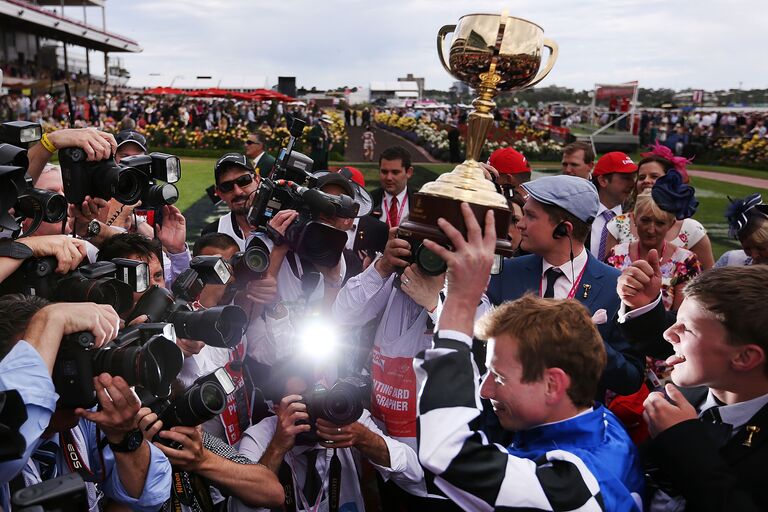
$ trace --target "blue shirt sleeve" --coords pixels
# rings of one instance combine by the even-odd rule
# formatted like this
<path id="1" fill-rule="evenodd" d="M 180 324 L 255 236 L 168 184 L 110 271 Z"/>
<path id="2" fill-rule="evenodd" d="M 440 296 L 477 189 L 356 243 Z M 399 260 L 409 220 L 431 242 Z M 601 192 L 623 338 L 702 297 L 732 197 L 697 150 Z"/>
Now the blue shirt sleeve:
<path id="1" fill-rule="evenodd" d="M 27 444 L 22 458 L 0 463 L 0 505 L 6 510 L 10 509 L 8 482 L 21 472 L 37 445 L 42 434 L 49 424 L 51 416 L 55 409 L 58 396 L 55 392 L 52 380 L 46 365 L 36 350 L 24 340 L 18 342 L 0 362 L 0 391 L 18 390 L 27 409 L 27 421 L 20 427 L 20 432 Z"/>
<path id="2" fill-rule="evenodd" d="M 134 511 L 145 512 L 151 512 L 156 510 L 169 499 L 172 480 L 171 466 L 166 456 L 157 448 L 148 442 L 150 449 L 150 461 L 147 475 L 142 493 L 138 498 L 134 498 L 129 495 L 121 482 L 119 473 L 116 469 L 116 463 L 114 455 L 111 449 L 108 445 L 103 448 L 103 453 L 105 469 L 105 479 L 101 487 L 106 496 L 128 506 Z M 96 474 L 100 474 L 100 458 L 96 433 L 96 424 L 82 418 L 80 425 L 88 444 L 89 456 L 92 471 Z"/>
<path id="3" fill-rule="evenodd" d="M 8 354 L 0 362 L 0 391 L 16 389 L 20 394 L 27 409 L 27 421 L 21 426 L 20 431 L 26 442 L 26 449 L 24 455 L 21 459 L 0 463 L 0 482 L 7 482 L 20 472 L 36 446 L 37 442 L 49 423 L 51 416 L 55 409 L 58 396 L 55 391 L 52 380 L 46 365 L 36 350 L 24 340 L 18 342 Z"/>

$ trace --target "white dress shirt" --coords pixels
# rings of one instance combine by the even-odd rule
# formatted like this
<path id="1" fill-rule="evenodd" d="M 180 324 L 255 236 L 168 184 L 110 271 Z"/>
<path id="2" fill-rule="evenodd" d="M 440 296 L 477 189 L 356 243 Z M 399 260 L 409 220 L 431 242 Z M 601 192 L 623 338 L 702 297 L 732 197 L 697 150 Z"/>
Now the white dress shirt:
<path id="1" fill-rule="evenodd" d="M 596 258 L 598 256 L 601 234 L 606 224 L 606 220 L 603 218 L 602 213 L 609 209 L 600 202 L 598 212 L 591 226 L 590 241 L 590 251 Z M 623 214 L 621 205 L 618 205 L 610 209 L 617 215 Z"/>
<path id="2" fill-rule="evenodd" d="M 554 288 L 554 299 L 566 299 L 574 285 L 575 280 L 578 280 L 588 261 L 587 250 L 583 249 L 580 254 L 576 255 L 572 262 L 568 261 L 557 267 L 562 271 L 562 275 L 555 281 Z M 542 296 L 546 290 L 547 282 L 545 274 L 548 269 L 555 266 L 543 259 L 541 285 L 540 292 Z M 576 289 L 576 294 L 580 291 Z"/>
<path id="3" fill-rule="evenodd" d="M 371 463 L 385 480 L 391 479 L 404 488 L 422 481 L 424 477 L 416 452 L 406 445 L 384 435 L 373 421 L 368 411 L 364 410 L 358 422 L 382 438 L 386 443 L 390 460 L 390 468 Z M 360 484 L 359 462 L 360 452 L 351 448 L 335 450 L 341 462 L 341 485 L 339 503 L 339 510 L 365 510 Z M 315 466 L 324 483 L 323 496 L 319 505 L 319 511 L 328 511 L 328 474 L 333 450 L 315 445 L 311 446 L 295 446 L 286 456 L 285 460 L 293 471 L 295 493 L 301 493 L 306 474 L 306 457 L 302 454 L 311 449 L 322 450 L 316 459 Z M 251 427 L 246 431 L 238 447 L 240 453 L 254 461 L 260 460 L 275 432 L 278 416 L 272 416 Z M 265 508 L 249 508 L 236 499 L 232 499 L 229 505 L 229 511 L 240 512 L 255 510 L 262 511 L 270 510 Z M 302 500 L 296 500 L 297 510 L 304 510 Z"/>

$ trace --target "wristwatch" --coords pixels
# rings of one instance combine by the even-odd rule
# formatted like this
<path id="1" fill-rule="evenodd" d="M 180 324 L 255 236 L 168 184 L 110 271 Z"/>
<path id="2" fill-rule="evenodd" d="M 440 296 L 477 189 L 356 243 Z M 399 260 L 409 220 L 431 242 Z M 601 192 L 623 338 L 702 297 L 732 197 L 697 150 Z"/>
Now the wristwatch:
<path id="1" fill-rule="evenodd" d="M 10 239 L 6 239 L 1 241 L 0 242 L 0 256 L 9 257 L 15 259 L 24 260 L 33 256 L 33 250 L 24 244 Z"/>
<path id="2" fill-rule="evenodd" d="M 83 238 L 86 240 L 90 240 L 97 236 L 101 230 L 101 226 L 98 220 L 94 219 L 88 223 L 85 237 Z"/>
<path id="3" fill-rule="evenodd" d="M 128 453 L 133 452 L 140 448 L 144 440 L 141 430 L 137 428 L 127 433 L 120 443 L 108 443 L 114 453 Z"/>

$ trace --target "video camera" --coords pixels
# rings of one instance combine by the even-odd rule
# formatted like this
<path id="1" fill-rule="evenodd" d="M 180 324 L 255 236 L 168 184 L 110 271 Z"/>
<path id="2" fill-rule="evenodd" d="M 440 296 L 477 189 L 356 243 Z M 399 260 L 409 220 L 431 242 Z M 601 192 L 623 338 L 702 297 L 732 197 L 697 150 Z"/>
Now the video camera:
<path id="1" fill-rule="evenodd" d="M 147 315 L 150 322 L 167 322 L 173 324 L 178 335 L 185 338 L 202 341 L 209 345 L 221 348 L 234 348 L 240 342 L 247 323 L 247 317 L 243 309 L 235 305 L 218 306 L 196 311 L 191 304 L 198 298 L 205 284 L 226 284 L 232 276 L 225 261 L 217 256 L 196 256 L 190 263 L 190 268 L 178 276 L 172 286 L 172 292 L 154 285 L 142 296 L 129 316 L 129 321 L 141 315 Z"/>
<path id="2" fill-rule="evenodd" d="M 369 389 L 361 379 L 354 377 L 338 379 L 330 389 L 321 384 L 317 384 L 310 390 L 302 395 L 302 402 L 306 405 L 309 421 L 300 420 L 297 424 L 310 424 L 311 431 L 299 433 L 296 437 L 296 443 L 302 445 L 311 445 L 323 440 L 317 434 L 316 419 L 321 418 L 337 425 L 346 425 L 358 420 L 362 414 L 365 401 L 369 395 Z"/>
<path id="3" fill-rule="evenodd" d="M 27 172 L 29 165 L 26 147 L 40 139 L 42 134 L 41 124 L 23 121 L 0 123 L 0 228 L 15 232 L 19 231 L 23 218 L 30 218 L 34 221 L 24 234 L 25 237 L 34 232 L 42 222 L 61 222 L 66 217 L 67 205 L 64 197 L 51 191 L 34 188 Z M 9 215 L 10 208 L 14 210 L 14 216 Z"/>
<path id="4" fill-rule="evenodd" d="M 163 430 L 168 430 L 176 426 L 186 426 L 191 427 L 199 425 L 215 417 L 223 411 L 226 405 L 226 397 L 235 390 L 234 383 L 226 370 L 222 367 L 209 374 L 199 378 L 181 394 L 174 398 L 157 401 L 151 405 L 152 410 L 158 415 L 158 420 L 163 422 Z M 169 440 L 157 437 L 153 440 L 168 444 Z"/>
<path id="5" fill-rule="evenodd" d="M 103 372 L 122 377 L 130 386 L 140 386 L 154 396 L 162 398 L 169 395 L 171 384 L 181 370 L 184 356 L 175 342 L 176 338 L 173 326 L 165 323 L 146 323 L 128 327 L 120 332 L 116 338 L 98 349 L 94 347 L 94 338 L 91 333 L 83 332 L 65 336 L 60 345 L 52 375 L 55 388 L 60 397 L 57 405 L 68 409 L 80 407 L 89 408 L 95 405 L 97 401 L 92 379 Z"/>
<path id="6" fill-rule="evenodd" d="M 8 279 L 0 283 L 0 289 L 6 293 L 20 293 L 39 296 L 52 301 L 71 302 L 93 302 L 110 305 L 119 313 L 124 313 L 130 310 L 133 303 L 133 292 L 143 293 L 149 286 L 150 279 L 148 265 L 140 261 L 121 258 L 84 265 L 65 275 L 56 273 L 57 261 L 54 256 L 27 259 Z"/>
<path id="7" fill-rule="evenodd" d="M 280 243 L 287 243 L 291 250 L 313 263 L 331 267 L 338 262 L 347 240 L 346 233 L 316 220 L 321 215 L 355 218 L 358 214 L 359 206 L 348 196 L 334 196 L 315 189 L 317 179 L 310 174 L 314 163 L 309 157 L 293 150 L 296 138 L 301 136 L 305 123 L 296 117 L 291 123 L 289 144 L 281 152 L 273 168 L 270 176 L 263 177 L 256 191 L 248 215 L 248 220 L 251 226 L 267 231 L 274 239 L 276 234 Z M 278 212 L 287 209 L 294 209 L 300 214 L 282 236 L 270 231 L 268 223 Z"/>

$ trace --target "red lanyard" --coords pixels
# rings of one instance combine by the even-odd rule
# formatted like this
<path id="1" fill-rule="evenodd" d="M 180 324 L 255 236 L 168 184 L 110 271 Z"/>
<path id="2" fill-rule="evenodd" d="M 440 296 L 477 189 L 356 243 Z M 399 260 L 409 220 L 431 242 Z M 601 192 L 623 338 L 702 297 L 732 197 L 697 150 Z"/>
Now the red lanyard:
<path id="1" fill-rule="evenodd" d="M 408 198 L 407 194 L 405 194 L 400 206 L 396 221 L 396 225 L 399 225 L 400 218 L 401 218 L 404 207 L 407 202 Z M 397 227 L 390 225 L 389 207 L 392 204 L 388 205 L 386 199 L 384 199 L 384 203 L 386 215 L 386 220 L 388 227 Z M 395 199 L 398 197 L 394 196 L 392 197 Z"/>
<path id="2" fill-rule="evenodd" d="M 577 289 L 579 285 L 583 275 L 586 269 L 586 264 L 585 264 L 573 285 L 569 292 L 567 296 L 568 299 L 574 298 Z M 540 277 L 540 296 L 543 297 L 544 293 L 543 283 Z"/>

